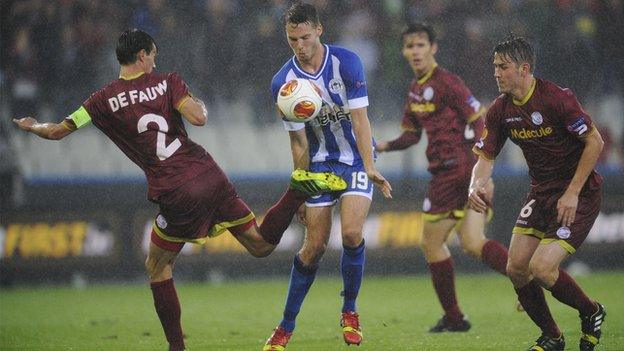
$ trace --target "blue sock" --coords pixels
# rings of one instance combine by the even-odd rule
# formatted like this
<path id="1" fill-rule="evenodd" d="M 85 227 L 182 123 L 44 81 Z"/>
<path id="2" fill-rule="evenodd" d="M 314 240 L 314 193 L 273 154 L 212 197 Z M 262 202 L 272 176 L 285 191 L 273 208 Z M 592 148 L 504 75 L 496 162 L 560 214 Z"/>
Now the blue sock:
<path id="1" fill-rule="evenodd" d="M 289 288 L 286 304 L 282 321 L 280 322 L 280 326 L 288 332 L 292 332 L 295 328 L 295 320 L 299 312 L 304 299 L 313 283 L 318 266 L 305 267 L 297 254 L 294 259 L 293 266 L 291 272 Z"/>
<path id="2" fill-rule="evenodd" d="M 341 294 L 344 298 L 342 312 L 352 311 L 356 311 L 355 302 L 362 282 L 365 258 L 365 243 L 364 240 L 355 248 L 348 247 L 343 245 L 343 251 L 341 259 L 341 269 L 344 285 L 344 289 Z"/>

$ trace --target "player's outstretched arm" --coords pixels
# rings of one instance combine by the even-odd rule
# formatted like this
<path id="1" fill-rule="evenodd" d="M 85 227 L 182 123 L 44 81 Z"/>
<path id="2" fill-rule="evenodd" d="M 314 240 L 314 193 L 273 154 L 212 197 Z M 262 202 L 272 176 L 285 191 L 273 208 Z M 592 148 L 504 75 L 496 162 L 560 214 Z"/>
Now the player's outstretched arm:
<path id="1" fill-rule="evenodd" d="M 351 110 L 351 117 L 353 129 L 359 153 L 363 160 L 364 166 L 369 179 L 379 186 L 385 198 L 392 198 L 391 192 L 392 188 L 389 182 L 385 179 L 381 173 L 376 170 L 373 160 L 372 133 L 370 123 L 367 114 L 367 109 L 364 107 Z"/>
<path id="2" fill-rule="evenodd" d="M 381 152 L 385 152 L 403 150 L 408 148 L 413 145 L 418 143 L 421 137 L 420 131 L 404 131 L 399 137 L 394 140 L 390 141 L 379 141 L 375 147 L 376 151 Z"/>
<path id="3" fill-rule="evenodd" d="M 472 171 L 471 184 L 470 182 L 468 203 L 470 208 L 480 213 L 486 213 L 489 204 L 487 203 L 488 189 L 487 189 L 493 168 L 494 161 L 485 158 L 480 155 Z"/>
<path id="4" fill-rule="evenodd" d="M 205 125 L 207 118 L 207 110 L 205 105 L 203 101 L 197 98 L 188 96 L 188 98 L 183 101 L 177 109 L 187 121 L 196 126 L 201 126 Z"/>
<path id="5" fill-rule="evenodd" d="M 66 119 L 59 123 L 40 123 L 34 118 L 28 117 L 18 119 L 14 118 L 13 121 L 20 129 L 30 132 L 42 138 L 50 140 L 60 140 L 73 132 L 76 128 L 71 119 Z"/>

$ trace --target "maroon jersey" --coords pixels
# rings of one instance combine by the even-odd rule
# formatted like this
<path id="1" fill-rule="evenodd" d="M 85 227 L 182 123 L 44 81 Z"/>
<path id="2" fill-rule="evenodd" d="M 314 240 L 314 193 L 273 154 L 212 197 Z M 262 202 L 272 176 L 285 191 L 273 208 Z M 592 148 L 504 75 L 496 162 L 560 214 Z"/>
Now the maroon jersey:
<path id="1" fill-rule="evenodd" d="M 83 104 L 94 125 L 104 133 L 136 164 L 144 171 L 148 184 L 148 197 L 153 201 L 160 195 L 178 187 L 190 179 L 214 167 L 215 163 L 211 156 L 200 146 L 189 139 L 178 109 L 190 95 L 186 84 L 177 73 L 151 73 L 141 75 L 133 79 L 117 79 L 90 96 Z"/>
<path id="2" fill-rule="evenodd" d="M 435 66 L 432 71 L 420 79 L 414 78 L 411 84 L 402 122 L 402 129 L 420 134 L 424 127 L 427 134 L 428 144 L 426 153 L 429 163 L 429 171 L 434 174 L 449 169 L 470 169 L 476 160 L 470 149 L 479 138 L 484 125 L 480 118 L 484 110 L 461 79 L 448 71 Z"/>
<path id="3" fill-rule="evenodd" d="M 517 101 L 507 94 L 503 94 L 496 99 L 486 116 L 486 128 L 481 139 L 474 147 L 475 152 L 489 159 L 494 159 L 499 153 L 508 138 L 520 147 L 527 162 L 532 185 L 537 191 L 566 189 L 574 175 L 585 145 L 580 139 L 593 131 L 594 127 L 591 117 L 583 110 L 573 93 L 568 89 L 563 89 L 551 82 L 537 78 L 524 101 Z M 603 178 L 593 170 L 584 187 L 591 190 L 599 188 Z"/>

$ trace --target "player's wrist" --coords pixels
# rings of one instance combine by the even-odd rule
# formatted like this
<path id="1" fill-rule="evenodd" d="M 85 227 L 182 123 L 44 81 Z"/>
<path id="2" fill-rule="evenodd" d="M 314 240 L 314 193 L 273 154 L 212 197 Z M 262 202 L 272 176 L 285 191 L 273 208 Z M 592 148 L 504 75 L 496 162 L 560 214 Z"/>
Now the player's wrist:
<path id="1" fill-rule="evenodd" d="M 579 196 L 580 194 L 580 188 L 575 186 L 570 186 L 566 189 L 566 193 L 571 194 L 569 195 Z"/>

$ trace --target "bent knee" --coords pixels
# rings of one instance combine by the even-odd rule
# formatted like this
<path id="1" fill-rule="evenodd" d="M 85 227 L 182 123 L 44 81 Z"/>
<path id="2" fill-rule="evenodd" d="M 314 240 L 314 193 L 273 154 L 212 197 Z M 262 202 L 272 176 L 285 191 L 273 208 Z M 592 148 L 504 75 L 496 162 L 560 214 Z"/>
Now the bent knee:
<path id="1" fill-rule="evenodd" d="M 347 246 L 348 247 L 356 247 L 360 245 L 362 241 L 363 237 L 361 231 L 348 231 L 342 233 L 342 239 L 343 245 Z"/>
<path id="2" fill-rule="evenodd" d="M 529 267 L 522 265 L 516 264 L 510 261 L 508 261 L 506 268 L 506 272 L 508 277 L 513 281 L 518 281 L 525 280 L 529 278 L 531 274 Z"/>
<path id="3" fill-rule="evenodd" d="M 461 246 L 464 252 L 469 255 L 478 259 L 480 259 L 483 245 L 481 242 L 463 242 L 463 240 Z"/>
<path id="4" fill-rule="evenodd" d="M 299 251 L 300 258 L 306 266 L 315 265 L 319 263 L 325 252 L 328 244 L 323 243 L 321 244 L 316 244 L 306 245 Z"/>
<path id="5" fill-rule="evenodd" d="M 145 267 L 150 281 L 160 281 L 165 280 L 171 278 L 171 269 L 167 269 L 171 264 L 160 264 L 156 261 L 148 258 L 145 263 Z"/>
<path id="6" fill-rule="evenodd" d="M 276 246 L 272 245 L 258 245 L 248 249 L 250 253 L 250 254 L 256 258 L 263 258 L 269 256 L 274 250 Z"/>
<path id="7" fill-rule="evenodd" d="M 445 241 L 440 238 L 434 236 L 430 236 L 424 235 L 420 243 L 421 249 L 426 252 L 434 252 L 443 248 Z"/>
<path id="8" fill-rule="evenodd" d="M 552 264 L 548 262 L 540 260 L 532 260 L 529 265 L 530 273 L 537 279 L 541 282 L 548 282 L 552 281 L 555 276 L 557 275 L 558 271 L 558 266 Z"/>

